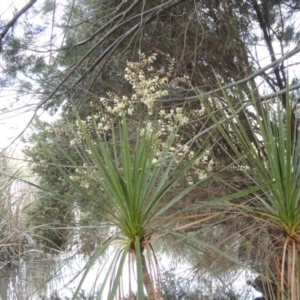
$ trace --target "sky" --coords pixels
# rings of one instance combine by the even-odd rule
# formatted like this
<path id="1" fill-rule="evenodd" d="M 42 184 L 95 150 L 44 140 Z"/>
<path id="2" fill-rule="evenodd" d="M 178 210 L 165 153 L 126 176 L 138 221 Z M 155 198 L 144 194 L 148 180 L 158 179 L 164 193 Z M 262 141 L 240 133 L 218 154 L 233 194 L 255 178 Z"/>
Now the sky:
<path id="1" fill-rule="evenodd" d="M 18 104 L 19 105 L 14 104 L 14 100 L 16 95 L 13 89 L 7 89 L 5 90 L 1 89 L 0 94 L 0 109 L 6 109 L 12 112 L 4 112 L 0 111 L 0 150 L 9 146 L 14 139 L 22 132 L 27 125 L 29 121 L 32 116 L 32 112 L 24 112 L 29 109 L 19 109 L 23 106 L 26 106 L 26 103 L 31 100 L 29 97 L 22 98 Z M 2 0 L 0 8 L 0 19 L 5 20 L 10 20 L 13 16 L 14 11 L 20 10 L 27 2 L 23 0 Z M 15 149 L 20 143 L 19 141 L 13 145 Z M 2 68 L 1 64 L 3 63 L 0 56 L 0 68 Z"/>
<path id="2" fill-rule="evenodd" d="M 8 146 L 10 138 L 15 134 L 16 127 L 18 127 L 17 119 L 11 119 L 11 115 L 4 114 L 0 111 L 0 149 Z M 18 9 L 21 4 L 22 6 L 22 1 L 14 1 L 2 0 L 0 8 L 0 19 L 11 19 L 15 5 L 19 5 L 17 7 Z M 14 96 L 12 90 L 10 93 L 9 91 L 5 92 L 1 89 L 0 96 L 0 109 L 7 107 L 9 107 L 10 103 L 10 99 Z M 0 68 L 2 63 L 1 56 L 0 58 Z M 20 117 L 19 120 L 20 122 Z"/>
<path id="3" fill-rule="evenodd" d="M 0 151 L 5 148 L 7 148 L 17 137 L 18 139 L 13 143 L 12 148 L 19 149 L 23 147 L 23 145 L 20 141 L 19 137 L 25 129 L 27 134 L 31 131 L 26 128 L 34 115 L 34 113 L 30 107 L 28 107 L 28 103 L 36 103 L 40 100 L 34 98 L 34 95 L 26 95 L 18 98 L 18 102 L 16 104 L 16 94 L 12 86 L 11 88 L 3 90 L 2 88 L 0 91 Z M 0 19 L 6 21 L 11 19 L 16 11 L 18 11 L 28 3 L 28 1 L 20 0 L 1 0 L 0 11 Z M 47 121 L 51 120 L 51 118 L 46 112 L 38 112 L 38 116 Z M 18 34 L 18 27 L 15 25 L 15 33 Z M 3 63 L 0 55 L 0 68 Z M 38 1 L 35 6 L 39 5 L 42 1 Z M 35 20 L 38 22 L 43 22 L 43 20 Z M 2 112 L 3 109 L 7 109 L 5 113 Z M 45 38 L 49 38 L 46 35 Z"/>

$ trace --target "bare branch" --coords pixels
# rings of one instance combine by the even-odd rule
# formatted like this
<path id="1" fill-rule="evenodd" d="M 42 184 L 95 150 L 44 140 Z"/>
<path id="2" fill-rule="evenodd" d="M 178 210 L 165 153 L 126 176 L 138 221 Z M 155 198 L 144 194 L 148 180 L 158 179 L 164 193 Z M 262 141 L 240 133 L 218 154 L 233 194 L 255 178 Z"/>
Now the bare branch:
<path id="1" fill-rule="evenodd" d="M 2 52 L 2 42 L 4 38 L 8 32 L 14 25 L 22 15 L 28 11 L 37 1 L 38 0 L 30 0 L 28 4 L 23 7 L 13 18 L 9 21 L 0 34 L 0 52 Z"/>
<path id="2" fill-rule="evenodd" d="M 89 73 L 102 61 L 106 59 L 104 58 L 110 57 L 117 48 L 127 37 L 136 32 L 140 30 L 141 26 L 145 25 L 157 18 L 160 14 L 177 5 L 187 0 L 172 0 L 164 4 L 158 5 L 155 9 L 151 9 L 144 13 L 145 14 L 143 20 L 132 27 L 127 31 L 115 40 L 112 44 L 108 46 L 98 58 L 92 65 L 71 87 L 72 88 L 84 79 L 88 73 Z M 88 51 L 85 54 L 72 68 L 69 72 L 61 82 L 41 104 L 44 105 L 48 100 L 52 98 L 63 85 L 71 76 L 82 63 L 86 59 L 88 58 L 90 54 L 102 44 L 112 33 L 123 25 L 129 21 L 127 20 L 123 21 L 125 22 L 119 23 L 115 26 L 106 34 Z M 103 63 L 102 67 L 105 65 Z"/>
<path id="3" fill-rule="evenodd" d="M 81 46 L 91 41 L 104 30 L 115 21 L 119 19 L 123 20 L 126 15 L 142 0 L 136 0 L 127 10 L 119 14 L 112 18 L 100 28 L 95 32 L 88 38 L 84 40 L 79 42 L 70 49 L 77 46 Z M 123 25 L 124 23 L 120 24 Z M 118 27 L 120 27 L 119 25 Z"/>
<path id="4" fill-rule="evenodd" d="M 266 71 L 272 68 L 273 69 L 277 67 L 278 65 L 284 61 L 300 52 L 300 44 L 298 44 L 294 49 L 288 52 L 280 58 L 251 74 L 251 75 L 240 80 L 223 86 L 222 88 L 218 88 L 208 92 L 201 93 L 200 89 L 199 91 L 199 95 L 187 97 L 175 98 L 170 99 L 173 101 L 181 101 L 185 100 L 189 101 L 194 100 L 198 100 L 200 96 L 201 97 L 207 97 L 222 91 L 223 90 L 229 89 L 238 85 L 241 84 L 248 82 L 264 73 Z M 298 88 L 298 83 L 287 88 L 281 90 L 275 93 L 262 97 L 262 99 L 265 99 L 274 97 L 274 95 L 280 95 L 284 93 L 288 90 L 293 90 L 297 88 Z M 171 100 L 169 99 L 160 99 L 160 101 L 164 102 L 168 102 Z"/>

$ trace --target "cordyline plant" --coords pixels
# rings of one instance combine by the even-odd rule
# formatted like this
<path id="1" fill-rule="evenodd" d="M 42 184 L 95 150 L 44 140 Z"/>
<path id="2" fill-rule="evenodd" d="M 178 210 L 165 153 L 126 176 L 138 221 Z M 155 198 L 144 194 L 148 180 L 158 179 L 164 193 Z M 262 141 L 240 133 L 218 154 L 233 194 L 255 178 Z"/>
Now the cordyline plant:
<path id="1" fill-rule="evenodd" d="M 292 107 L 288 95 L 285 108 L 279 99 L 272 100 L 257 104 L 253 96 L 252 107 L 255 111 L 251 116 L 256 116 L 256 119 L 241 120 L 240 115 L 233 106 L 228 95 L 224 93 L 226 101 L 226 108 L 219 109 L 217 113 L 211 109 L 212 105 L 207 101 L 206 109 L 224 139 L 231 150 L 227 152 L 233 159 L 238 167 L 243 169 L 249 179 L 250 185 L 259 187 L 259 192 L 250 193 L 251 200 L 240 203 L 232 202 L 228 204 L 248 216 L 254 217 L 256 221 L 266 228 L 273 250 L 266 270 L 260 270 L 264 283 L 264 292 L 268 299 L 286 299 L 293 300 L 300 299 L 300 276 L 299 272 L 300 244 L 300 138 L 295 111 Z M 257 242 L 263 244 L 262 240 Z"/>
<path id="2" fill-rule="evenodd" d="M 75 131 L 69 130 L 74 126 L 66 123 L 65 128 L 46 127 L 45 132 L 52 147 L 40 142 L 48 159 L 52 160 L 63 176 L 85 199 L 93 203 L 93 213 L 99 220 L 99 226 L 105 226 L 111 234 L 110 238 L 100 246 L 90 262 L 74 296 L 75 299 L 94 262 L 108 253 L 112 253 L 101 271 L 101 287 L 98 293 L 98 298 L 105 297 L 109 299 L 122 298 L 128 293 L 129 299 L 133 299 L 133 291 L 137 288 L 137 299 L 145 299 L 144 289 L 149 300 L 161 299 L 158 262 L 153 248 L 154 242 L 168 235 L 184 246 L 198 259 L 206 248 L 237 264 L 241 265 L 234 257 L 188 233 L 190 228 L 197 226 L 203 222 L 216 221 L 215 217 L 222 215 L 224 210 L 197 213 L 201 208 L 182 204 L 188 195 L 198 184 L 212 176 L 212 167 L 215 161 L 207 159 L 210 149 L 206 148 L 210 134 L 201 140 L 201 146 L 192 139 L 188 144 L 178 133 L 182 126 L 187 126 L 190 120 L 183 107 L 165 109 L 156 103 L 157 98 L 166 96 L 171 84 L 176 86 L 181 82 L 187 83 L 188 77 L 171 79 L 174 67 L 173 59 L 168 69 L 155 70 L 152 65 L 157 55 L 147 57 L 140 53 L 140 59 L 137 63 L 128 62 L 125 71 L 125 77 L 131 85 L 133 93 L 130 97 L 108 93 L 109 99 L 100 96 L 99 104 L 92 104 L 93 114 L 84 120 L 80 119 L 79 114 L 75 111 L 77 123 Z M 63 131 L 69 147 L 76 152 L 81 163 L 76 162 L 64 147 L 58 143 L 55 136 Z M 203 114 L 203 109 L 194 109 L 192 115 L 199 119 Z M 61 166 L 57 157 L 64 157 L 64 161 L 68 161 L 68 165 Z M 236 192 L 233 198 L 240 197 L 249 191 Z M 129 285 L 127 292 L 121 288 L 125 281 Z M 215 199 L 211 204 L 216 205 L 224 199 Z M 181 192 L 175 194 L 178 183 Z M 210 204 L 206 200 L 205 209 Z"/>
<path id="3" fill-rule="evenodd" d="M 167 194 L 186 173 L 201 156 L 205 149 L 195 154 L 186 162 L 179 160 L 176 151 L 170 151 L 176 140 L 178 126 L 173 126 L 174 130 L 166 135 L 163 143 L 158 138 L 157 132 L 161 132 L 161 127 L 155 131 L 146 129 L 142 120 L 135 129 L 135 138 L 130 138 L 127 119 L 123 116 L 119 124 L 111 127 L 112 131 L 111 140 L 107 141 L 97 129 L 97 123 L 94 121 L 96 137 L 91 137 L 85 126 L 75 111 L 77 117 L 78 133 L 82 142 L 77 144 L 77 150 L 84 162 L 84 166 L 79 166 L 58 143 L 57 148 L 76 170 L 76 176 L 71 176 L 65 168 L 61 166 L 46 146 L 44 148 L 62 174 L 65 180 L 69 182 L 90 201 L 94 203 L 98 209 L 94 213 L 99 215 L 106 226 L 110 226 L 115 232 L 98 250 L 91 262 L 90 266 L 109 249 L 114 253 L 99 292 L 99 297 L 105 293 L 109 299 L 121 298 L 120 286 L 125 267 L 128 272 L 127 279 L 129 283 L 129 297 L 132 296 L 132 284 L 136 278 L 138 299 L 144 299 L 144 287 L 147 294 L 148 299 L 160 299 L 160 294 L 157 262 L 152 244 L 156 236 L 162 236 L 172 231 L 175 225 L 173 218 L 166 212 L 194 188 L 196 184 L 189 186 L 177 195 L 170 199 Z M 88 273 L 88 268 L 81 282 L 83 282 Z M 74 296 L 74 299 L 80 289 L 80 284 Z"/>

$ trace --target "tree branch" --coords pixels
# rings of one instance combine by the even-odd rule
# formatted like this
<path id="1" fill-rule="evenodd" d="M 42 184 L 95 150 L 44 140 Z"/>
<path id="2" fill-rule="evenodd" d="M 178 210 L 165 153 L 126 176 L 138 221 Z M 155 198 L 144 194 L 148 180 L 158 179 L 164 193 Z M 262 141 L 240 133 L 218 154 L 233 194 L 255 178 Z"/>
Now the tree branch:
<path id="1" fill-rule="evenodd" d="M 161 4 L 151 9 L 146 12 L 142 21 L 133 26 L 127 31 L 115 40 L 112 44 L 108 46 L 89 68 L 71 87 L 73 87 L 83 80 L 97 65 L 107 57 L 111 56 L 120 44 L 128 37 L 135 32 L 140 31 L 141 26 L 145 25 L 152 21 L 156 18 L 162 13 L 186 0 L 171 0 L 166 3 Z M 50 94 L 40 105 L 43 105 L 56 94 L 58 90 L 62 87 L 76 70 L 80 66 L 84 60 L 88 58 L 90 54 L 102 44 L 112 33 L 123 25 L 129 21 L 126 20 L 116 25 L 106 34 L 89 50 L 85 54 L 72 68 L 65 77 Z"/>
<path id="2" fill-rule="evenodd" d="M 187 97 L 178 98 L 166 99 L 161 99 L 159 100 L 165 102 L 174 101 L 181 101 L 185 100 L 187 101 L 196 100 L 200 98 L 198 97 L 207 97 L 222 91 L 223 90 L 229 89 L 236 86 L 247 82 L 259 76 L 269 69 L 273 68 L 273 69 L 277 67 L 278 65 L 284 61 L 300 52 L 300 44 L 298 44 L 294 49 L 288 52 L 280 58 L 276 60 L 264 67 L 251 74 L 251 75 L 247 77 L 232 83 L 226 85 L 220 88 L 218 88 L 208 92 L 201 93 L 200 89 L 199 91 L 199 95 Z M 274 97 L 273 95 L 280 95 L 286 92 L 287 91 L 286 87 L 285 89 L 279 91 L 275 93 L 261 97 L 264 99 L 268 99 Z M 298 88 L 298 84 L 296 84 L 289 87 L 288 86 L 288 90 L 290 90 Z"/>
<path id="3" fill-rule="evenodd" d="M 70 50 L 74 47 L 81 46 L 91 41 L 104 30 L 108 27 L 115 21 L 119 19 L 123 20 L 124 18 L 141 0 L 136 0 L 127 10 L 117 15 L 112 18 L 100 28 L 89 37 L 88 38 L 84 40 L 79 42 L 72 46 Z M 124 23 L 120 24 L 123 25 Z M 118 27 L 120 27 L 119 25 Z"/>
<path id="4" fill-rule="evenodd" d="M 28 4 L 23 7 L 13 18 L 9 21 L 0 34 L 0 52 L 2 52 L 2 43 L 4 38 L 8 32 L 14 25 L 22 15 L 28 11 L 37 1 L 38 0 L 30 0 Z"/>

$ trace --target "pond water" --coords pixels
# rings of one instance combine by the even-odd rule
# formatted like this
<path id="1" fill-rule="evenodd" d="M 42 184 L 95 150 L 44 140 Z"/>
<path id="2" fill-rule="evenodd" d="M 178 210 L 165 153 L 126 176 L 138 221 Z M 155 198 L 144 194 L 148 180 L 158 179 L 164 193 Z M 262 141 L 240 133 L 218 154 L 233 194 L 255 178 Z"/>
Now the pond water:
<path id="1" fill-rule="evenodd" d="M 32 300 L 49 299 L 54 300 L 63 299 L 63 300 L 71 298 L 80 281 L 82 273 L 87 261 L 88 260 L 79 255 L 74 255 L 70 257 L 62 256 L 45 257 L 41 258 L 41 257 L 22 259 L 19 263 L 15 263 L 12 265 L 2 265 L 0 268 L 0 299 L 3 300 Z M 91 281 L 86 281 L 82 287 L 82 299 L 86 299 L 83 295 L 84 290 L 88 291 L 92 290 L 95 279 L 92 284 Z M 91 270 L 91 275 L 95 273 L 95 268 Z"/>
<path id="2" fill-rule="evenodd" d="M 88 259 L 80 255 L 58 255 L 56 256 L 39 256 L 22 259 L 19 264 L 7 265 L 0 265 L 0 300 L 6 300 L 70 300 L 80 282 Z M 102 262 L 98 260 L 89 273 L 81 288 L 81 292 L 76 299 L 97 299 L 93 297 L 100 286 L 101 274 L 104 271 Z M 261 295 L 249 286 L 244 284 L 251 274 L 246 274 L 242 271 L 240 275 L 236 277 L 233 283 L 231 281 L 232 287 L 241 295 L 240 300 L 252 300 Z M 191 283 L 183 276 L 176 284 L 174 293 L 181 293 L 178 289 L 180 284 L 185 285 L 182 289 L 191 288 Z M 202 291 L 206 290 L 209 291 L 208 287 L 203 285 L 204 282 L 208 282 L 210 276 L 202 275 L 200 281 L 196 280 L 198 287 L 201 286 Z M 175 268 L 182 274 L 179 264 Z M 217 298 L 222 300 L 227 298 Z M 176 299 L 171 297 L 170 299 Z M 214 299 L 209 297 L 208 299 Z"/>

